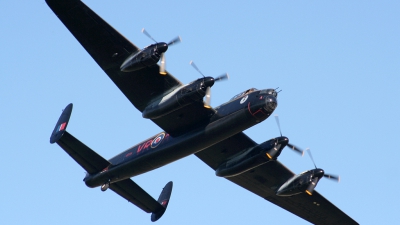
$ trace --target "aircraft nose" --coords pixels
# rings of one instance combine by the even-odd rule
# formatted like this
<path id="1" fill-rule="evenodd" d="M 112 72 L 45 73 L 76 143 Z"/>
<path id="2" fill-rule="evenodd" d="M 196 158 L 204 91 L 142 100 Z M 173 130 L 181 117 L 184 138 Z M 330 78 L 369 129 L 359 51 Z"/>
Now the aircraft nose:
<path id="1" fill-rule="evenodd" d="M 167 51 L 168 47 L 168 45 L 166 43 L 162 42 L 161 42 L 157 44 L 157 48 L 159 53 L 163 53 Z"/>
<path id="2" fill-rule="evenodd" d="M 266 104 L 264 108 L 268 111 L 272 112 L 276 109 L 277 105 L 277 100 L 274 96 L 270 95 L 269 94 L 266 98 Z"/>

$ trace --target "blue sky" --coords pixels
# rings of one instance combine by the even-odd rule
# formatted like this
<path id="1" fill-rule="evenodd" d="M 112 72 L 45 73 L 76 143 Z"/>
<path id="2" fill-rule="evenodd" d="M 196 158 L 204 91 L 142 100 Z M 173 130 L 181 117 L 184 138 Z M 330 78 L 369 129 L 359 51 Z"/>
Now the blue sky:
<path id="1" fill-rule="evenodd" d="M 400 132 L 398 97 L 400 93 L 400 50 L 399 39 L 400 3 L 396 1 L 210 1 L 135 1 L 129 0 L 107 1 L 86 0 L 84 2 L 134 44 L 143 47 L 153 42 L 140 32 L 143 27 L 158 41 L 169 41 L 177 35 L 182 37 L 182 43 L 170 48 L 167 53 L 167 70 L 184 83 L 188 83 L 200 76 L 189 64 L 192 59 L 206 76 L 217 76 L 228 71 L 230 81 L 217 83 L 213 88 L 212 106 L 218 106 L 249 87 L 281 89 L 275 114 L 279 115 L 283 134 L 289 137 L 291 142 L 303 148 L 310 147 L 316 164 L 327 172 L 341 175 L 341 183 L 322 180 L 315 189 L 361 224 L 395 224 L 399 219 L 398 181 L 400 150 L 397 143 Z M 98 223 L 133 224 L 150 224 L 150 216 L 110 191 L 103 193 L 98 189 L 87 188 L 82 181 L 85 172 L 59 146 L 49 144 L 49 138 L 63 107 L 72 102 L 75 107 L 67 130 L 104 157 L 109 158 L 161 131 L 154 123 L 143 118 L 79 44 L 43 1 L 5 1 L 0 8 L 1 48 L 0 87 L 1 119 L 0 140 L 3 179 L 0 206 L 3 223 L 10 224 L 92 224 Z M 132 179 L 156 199 L 167 181 L 175 181 L 169 208 L 157 224 L 309 224 L 303 220 L 224 179 L 215 176 L 211 169 L 193 155 L 158 169 Z M 259 143 L 280 135 L 273 117 L 245 131 L 251 137 Z M 301 157 L 286 149 L 278 158 L 296 174 L 314 167 L 309 157 Z"/>

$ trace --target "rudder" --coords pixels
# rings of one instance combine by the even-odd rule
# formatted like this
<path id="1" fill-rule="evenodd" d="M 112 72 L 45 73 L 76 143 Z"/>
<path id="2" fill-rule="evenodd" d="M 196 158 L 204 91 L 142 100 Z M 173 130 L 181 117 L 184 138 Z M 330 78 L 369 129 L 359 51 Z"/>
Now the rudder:
<path id="1" fill-rule="evenodd" d="M 50 143 L 52 144 L 58 141 L 62 137 L 66 130 L 66 128 L 69 122 L 70 117 L 72 112 L 73 105 L 71 102 L 70 104 L 66 106 L 66 107 L 63 111 L 54 129 L 50 138 Z"/>

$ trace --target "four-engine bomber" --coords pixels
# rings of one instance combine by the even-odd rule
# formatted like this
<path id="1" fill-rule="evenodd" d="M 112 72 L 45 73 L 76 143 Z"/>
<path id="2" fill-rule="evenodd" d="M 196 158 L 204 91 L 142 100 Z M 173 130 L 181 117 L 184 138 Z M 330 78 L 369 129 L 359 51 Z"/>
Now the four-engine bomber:
<path id="1" fill-rule="evenodd" d="M 142 32 L 156 43 L 140 49 L 129 41 L 80 0 L 45 0 L 54 13 L 125 96 L 133 106 L 141 112 L 143 117 L 149 119 L 161 128 L 161 132 L 107 160 L 66 131 L 72 111 L 72 103 L 66 107 L 60 117 L 50 137 L 50 143 L 56 143 L 88 173 L 83 180 L 88 187 L 99 187 L 103 192 L 109 189 L 144 211 L 151 214 L 151 221 L 156 221 L 163 215 L 169 203 L 173 185 L 171 181 L 165 185 L 157 201 L 130 178 L 153 170 L 185 157 L 193 154 L 213 169 L 215 173 L 261 197 L 314 224 L 358 224 L 355 221 L 315 191 L 312 197 L 300 198 L 287 198 L 279 196 L 289 196 L 304 191 L 311 195 L 320 177 L 332 178 L 321 169 L 314 169 L 293 177 L 293 172 L 276 160 L 285 145 L 300 153 L 298 148 L 290 144 L 287 137 L 281 136 L 259 144 L 247 136 L 243 131 L 267 119 L 277 107 L 277 89 L 267 89 L 259 90 L 252 88 L 237 95 L 224 104 L 214 108 L 210 104 L 211 88 L 216 81 L 228 78 L 227 74 L 216 78 L 204 76 L 192 61 L 191 65 L 204 77 L 185 85 L 165 70 L 165 53 L 172 44 L 180 42 L 180 36 L 167 43 L 155 41 L 143 28 Z M 319 207 L 315 207 L 317 201 Z"/>

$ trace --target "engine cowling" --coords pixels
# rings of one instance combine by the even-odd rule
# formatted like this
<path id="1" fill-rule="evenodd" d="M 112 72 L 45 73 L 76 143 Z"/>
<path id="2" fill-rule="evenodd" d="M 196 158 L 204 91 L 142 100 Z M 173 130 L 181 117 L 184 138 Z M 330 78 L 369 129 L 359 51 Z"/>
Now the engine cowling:
<path id="1" fill-rule="evenodd" d="M 230 177 L 238 175 L 257 167 L 277 158 L 280 154 L 283 148 L 287 145 L 289 141 L 287 137 L 278 137 L 267 141 L 254 147 L 249 148 L 237 154 L 230 159 L 222 163 L 216 170 L 216 175 L 222 177 Z"/>
<path id="2" fill-rule="evenodd" d="M 309 195 L 312 195 L 312 193 L 318 183 L 318 182 L 324 175 L 324 171 L 321 169 L 315 168 L 317 169 L 310 170 L 294 176 L 288 180 L 276 191 L 276 195 L 281 196 L 291 196 L 305 192 Z"/>
<path id="3" fill-rule="evenodd" d="M 214 78 L 210 77 L 206 77 L 197 80 L 189 84 L 182 87 L 178 88 L 165 96 L 148 105 L 142 113 L 142 117 L 150 119 L 156 119 L 164 115 L 168 114 L 185 106 L 195 102 L 202 101 L 206 93 L 206 88 L 211 87 L 214 83 Z"/>
<path id="4" fill-rule="evenodd" d="M 165 52 L 168 48 L 168 44 L 162 42 L 160 43 L 153 44 L 131 55 L 124 61 L 120 67 L 121 72 L 130 72 L 138 70 L 143 68 L 152 66 L 156 64 L 160 60 L 161 54 Z"/>

